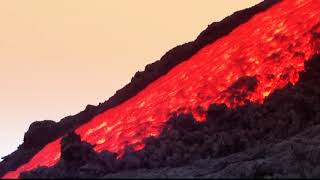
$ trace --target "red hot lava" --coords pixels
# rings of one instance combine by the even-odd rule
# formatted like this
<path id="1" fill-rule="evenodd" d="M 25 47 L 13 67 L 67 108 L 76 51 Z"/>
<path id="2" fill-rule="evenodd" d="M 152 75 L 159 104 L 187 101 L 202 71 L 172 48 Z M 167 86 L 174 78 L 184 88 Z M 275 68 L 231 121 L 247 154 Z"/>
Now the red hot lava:
<path id="1" fill-rule="evenodd" d="M 245 100 L 259 103 L 263 103 L 264 98 L 275 90 L 283 87 L 289 83 L 295 84 L 299 78 L 298 73 L 304 70 L 304 62 L 320 51 L 319 45 L 320 23 L 320 0 L 284 0 L 265 11 L 257 14 L 249 21 L 239 26 L 228 35 L 203 48 L 186 61 L 171 69 L 168 73 L 152 83 L 136 95 L 125 102 L 98 115 L 90 121 L 76 129 L 82 140 L 96 145 L 95 150 L 99 152 L 105 150 L 121 154 L 126 145 L 131 145 L 136 151 L 144 147 L 143 139 L 152 136 L 158 136 L 164 124 L 172 112 L 193 113 L 197 120 L 201 121 L 204 115 L 198 113 L 201 106 L 205 111 L 211 103 L 223 103 L 230 107 L 235 107 L 243 104 Z M 4 178 L 17 178 L 21 172 L 31 170 L 41 166 L 53 166 L 60 158 L 60 138 L 46 146 L 40 151 L 27 163 L 21 166 L 15 171 L 6 174 Z M 252 77 L 255 81 L 253 86 L 249 88 L 245 86 L 233 87 L 242 77 Z M 240 93 L 242 98 L 235 98 Z"/>

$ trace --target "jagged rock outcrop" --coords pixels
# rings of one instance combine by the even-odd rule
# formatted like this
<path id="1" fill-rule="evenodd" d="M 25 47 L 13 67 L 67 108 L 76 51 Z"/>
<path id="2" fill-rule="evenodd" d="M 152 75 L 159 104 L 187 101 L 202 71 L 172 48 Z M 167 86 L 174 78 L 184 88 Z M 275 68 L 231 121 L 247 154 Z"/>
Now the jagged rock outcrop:
<path id="1" fill-rule="evenodd" d="M 44 144 L 53 140 L 55 140 L 52 138 L 57 131 L 59 131 L 57 123 L 53 121 L 47 120 L 43 121 L 38 121 L 31 124 L 27 132 L 25 133 L 24 138 L 23 148 L 41 147 Z"/>
<path id="2" fill-rule="evenodd" d="M 117 173 L 108 174 L 102 177 L 106 179 L 123 178 L 196 178 L 279 178 L 318 178 L 320 175 L 320 167 L 318 163 L 320 156 L 320 150 L 319 146 L 320 140 L 320 125 L 307 128 L 306 130 L 293 137 L 274 144 L 262 145 L 258 147 L 248 149 L 242 152 L 219 158 L 209 158 L 201 159 L 180 167 L 167 167 L 155 169 L 142 169 L 122 171 Z"/>

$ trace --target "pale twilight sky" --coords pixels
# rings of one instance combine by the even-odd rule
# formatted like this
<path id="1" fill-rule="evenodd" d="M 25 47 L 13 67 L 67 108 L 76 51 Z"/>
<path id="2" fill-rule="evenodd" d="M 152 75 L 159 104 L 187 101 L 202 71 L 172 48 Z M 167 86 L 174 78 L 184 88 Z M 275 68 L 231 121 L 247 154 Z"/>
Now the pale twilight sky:
<path id="1" fill-rule="evenodd" d="M 107 99 L 119 89 L 129 82 L 136 71 L 144 69 L 145 65 L 159 59 L 165 52 L 178 45 L 195 39 L 199 33 L 211 23 L 220 20 L 236 11 L 255 5 L 262 0 L 227 0 L 223 1 L 213 0 L 160 0 L 156 1 L 144 0 L 42 0 L 1 0 L 0 5 L 0 120 L 0 157 L 11 153 L 22 142 L 24 133 L 33 121 L 46 119 L 58 121 L 63 117 L 77 113 L 83 110 L 87 104 L 97 104 Z"/>

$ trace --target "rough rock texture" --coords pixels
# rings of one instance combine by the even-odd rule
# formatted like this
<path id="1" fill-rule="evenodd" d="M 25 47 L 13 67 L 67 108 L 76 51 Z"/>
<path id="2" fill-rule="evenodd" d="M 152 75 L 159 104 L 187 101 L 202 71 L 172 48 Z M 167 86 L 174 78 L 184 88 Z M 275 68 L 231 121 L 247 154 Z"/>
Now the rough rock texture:
<path id="1" fill-rule="evenodd" d="M 303 132 L 289 139 L 273 144 L 263 145 L 255 148 L 251 148 L 239 153 L 232 154 L 228 156 L 214 159 L 213 158 L 209 158 L 198 160 L 185 166 L 173 168 L 168 167 L 156 169 L 143 169 L 123 171 L 103 176 L 103 178 L 295 178 L 299 177 L 304 178 L 320 178 L 320 167 L 319 163 L 320 153 L 320 127 L 318 124 L 317 126 L 308 128 Z"/>
<path id="2" fill-rule="evenodd" d="M 44 122 L 37 122 L 31 126 L 26 134 L 25 141 L 15 152 L 3 158 L 3 160 L 0 164 L 0 177 L 4 175 L 7 171 L 13 170 L 27 162 L 41 149 L 49 142 L 57 138 L 62 136 L 78 127 L 82 124 L 90 120 L 98 114 L 123 102 L 136 94 L 153 81 L 165 74 L 176 65 L 186 60 L 203 47 L 223 36 L 226 35 L 239 25 L 249 20 L 254 15 L 257 13 L 265 10 L 281 0 L 267 0 L 253 7 L 237 12 L 218 23 L 213 23 L 198 36 L 196 40 L 176 47 L 169 51 L 159 60 L 145 67 L 145 71 L 136 73 L 129 84 L 116 92 L 114 96 L 113 96 L 103 103 L 101 103 L 97 106 L 88 105 L 85 110 L 76 115 L 63 118 L 60 122 L 56 123 L 46 121 Z M 41 128 L 50 129 L 50 132 L 40 138 L 35 138 L 30 135 L 42 132 Z M 35 130 L 32 126 L 36 126 Z"/>
<path id="3" fill-rule="evenodd" d="M 46 121 L 41 121 L 35 122 L 30 125 L 29 130 L 25 133 L 23 147 L 28 148 L 36 147 L 40 146 L 49 141 L 49 142 L 53 140 L 51 137 L 53 137 L 56 132 L 58 131 L 58 127 L 56 122 L 48 120 L 44 120 Z"/>
<path id="4" fill-rule="evenodd" d="M 320 175 L 320 167 L 317 163 L 320 159 L 320 56 L 318 55 L 306 63 L 306 72 L 301 72 L 299 82 L 295 85 L 289 85 L 282 89 L 278 90 L 269 96 L 262 105 L 250 103 L 234 109 L 230 109 L 223 105 L 214 104 L 209 107 L 207 121 L 200 123 L 195 121 L 192 115 L 184 114 L 172 116 L 159 138 L 149 138 L 145 140 L 145 148 L 134 153 L 129 146 L 121 159 L 115 159 L 116 155 L 109 152 L 95 153 L 88 150 L 93 158 L 86 158 L 80 166 L 68 166 L 71 158 L 64 158 L 54 167 L 37 169 L 30 172 L 22 173 L 21 178 L 80 178 L 84 177 L 97 178 L 168 178 L 194 177 L 203 178 L 240 177 L 247 178 L 262 177 L 266 178 L 271 177 L 316 177 Z M 65 151 L 63 147 L 68 147 L 70 143 L 62 147 L 62 157 L 79 157 L 79 151 Z M 78 138 L 76 147 L 82 146 Z M 250 88 L 253 83 L 245 83 Z M 62 143 L 70 141 L 64 139 Z M 89 156 L 85 152 L 83 156 Z"/>

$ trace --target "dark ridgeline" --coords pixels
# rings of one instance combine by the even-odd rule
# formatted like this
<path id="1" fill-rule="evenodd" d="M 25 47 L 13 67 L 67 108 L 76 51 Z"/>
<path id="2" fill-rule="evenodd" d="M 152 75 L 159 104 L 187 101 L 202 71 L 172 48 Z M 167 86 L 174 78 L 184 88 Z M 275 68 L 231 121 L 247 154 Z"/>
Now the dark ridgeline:
<path id="1" fill-rule="evenodd" d="M 98 106 L 88 105 L 85 110 L 76 115 L 63 118 L 60 122 L 56 123 L 53 121 L 42 121 L 34 122 L 29 128 L 24 137 L 24 141 L 15 152 L 3 158 L 3 160 L 0 164 L 0 177 L 9 171 L 14 170 L 21 165 L 27 162 L 40 150 L 48 143 L 64 135 L 78 127 L 82 124 L 90 120 L 98 114 L 118 105 L 123 102 L 132 97 L 145 88 L 149 84 L 168 72 L 171 69 L 178 64 L 189 59 L 194 54 L 199 50 L 208 44 L 213 42 L 221 37 L 226 35 L 243 23 L 247 22 L 254 15 L 267 9 L 281 0 L 265 0 L 259 4 L 247 9 L 236 12 L 232 15 L 224 19 L 220 22 L 214 22 L 198 36 L 196 40 L 176 47 L 169 51 L 159 60 L 145 67 L 145 71 L 136 73 L 129 84 L 116 92 L 113 96 L 103 103 L 100 103 Z"/>

